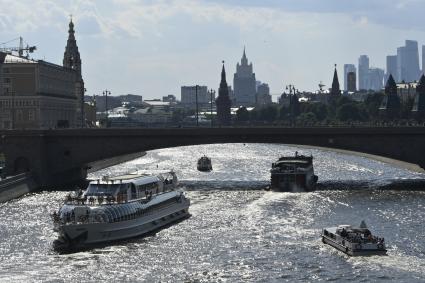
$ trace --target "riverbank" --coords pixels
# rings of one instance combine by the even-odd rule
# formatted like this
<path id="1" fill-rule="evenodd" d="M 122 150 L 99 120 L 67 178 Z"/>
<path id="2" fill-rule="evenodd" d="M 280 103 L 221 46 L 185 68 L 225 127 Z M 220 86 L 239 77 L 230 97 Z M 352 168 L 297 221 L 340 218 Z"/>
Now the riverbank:
<path id="1" fill-rule="evenodd" d="M 29 174 L 24 173 L 19 175 L 7 178 L 0 181 L 0 203 L 8 201 L 22 196 L 28 193 L 36 191 L 37 185 Z"/>

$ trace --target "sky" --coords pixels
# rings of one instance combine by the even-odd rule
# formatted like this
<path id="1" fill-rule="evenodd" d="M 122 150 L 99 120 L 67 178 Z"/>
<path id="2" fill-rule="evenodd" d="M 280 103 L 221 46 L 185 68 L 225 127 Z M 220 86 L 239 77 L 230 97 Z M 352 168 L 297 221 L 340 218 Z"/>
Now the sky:
<path id="1" fill-rule="evenodd" d="M 22 36 L 28 44 L 38 46 L 33 58 L 61 64 L 68 34 L 68 24 L 71 13 L 75 25 L 76 37 L 82 60 L 83 77 L 88 95 L 99 94 L 107 88 L 113 95 L 132 94 L 143 95 L 144 99 L 160 98 L 165 95 L 174 94 L 180 100 L 180 87 L 184 85 L 206 85 L 210 88 L 217 90 L 220 81 L 221 61 L 225 61 L 228 84 L 233 85 L 233 76 L 245 46 L 248 60 L 253 63 L 256 79 L 269 84 L 272 95 L 282 93 L 286 85 L 292 84 L 300 90 L 315 91 L 320 80 L 330 88 L 335 63 L 343 86 L 343 65 L 347 63 L 357 64 L 358 57 L 362 54 L 369 55 L 371 66 L 385 68 L 386 55 L 396 54 L 396 48 L 403 45 L 406 39 L 418 40 L 420 51 L 425 42 L 425 28 L 423 17 L 425 10 L 425 1 L 421 0 L 216 0 L 21 0 L 0 0 L 0 43 Z M 6 45 L 19 45 L 16 41 Z"/>

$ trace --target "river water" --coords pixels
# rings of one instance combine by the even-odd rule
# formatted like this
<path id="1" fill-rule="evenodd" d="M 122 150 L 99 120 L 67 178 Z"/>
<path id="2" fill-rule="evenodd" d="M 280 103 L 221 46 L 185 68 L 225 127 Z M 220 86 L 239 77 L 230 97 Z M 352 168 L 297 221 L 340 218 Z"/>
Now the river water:
<path id="1" fill-rule="evenodd" d="M 181 185 L 192 202 L 190 209 L 191 217 L 154 234 L 70 254 L 59 254 L 52 247 L 55 236 L 48 213 L 59 207 L 67 192 L 45 192 L 29 195 L 0 205 L 0 282 L 94 282 L 103 281 L 154 282 L 249 282 L 337 281 L 425 282 L 425 194 L 419 181 L 424 175 L 365 158 L 328 151 L 267 144 L 217 144 L 174 148 L 151 151 L 141 158 L 93 173 L 90 177 L 121 174 L 139 169 L 175 169 L 181 181 Z M 268 172 L 272 162 L 280 155 L 296 152 L 314 155 L 315 173 L 319 176 L 319 190 L 311 193 L 277 193 L 263 190 L 268 184 L 270 176 Z M 319 236 L 321 228 L 342 224 L 358 224 L 364 219 L 373 232 L 386 238 L 389 256 L 349 257 L 322 243 Z M 196 172 L 196 161 L 203 153 L 212 158 L 214 171 L 208 173 Z"/>

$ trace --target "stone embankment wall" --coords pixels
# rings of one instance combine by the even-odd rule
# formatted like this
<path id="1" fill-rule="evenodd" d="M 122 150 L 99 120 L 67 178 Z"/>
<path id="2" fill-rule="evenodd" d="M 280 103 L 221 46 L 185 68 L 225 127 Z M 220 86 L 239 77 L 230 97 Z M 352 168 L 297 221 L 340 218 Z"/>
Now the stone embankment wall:
<path id="1" fill-rule="evenodd" d="M 20 197 L 24 195 L 37 189 L 37 185 L 32 178 L 29 173 L 25 173 L 9 177 L 0 181 L 0 203 L 8 201 L 12 199 Z"/>
<path id="2" fill-rule="evenodd" d="M 91 163 L 89 165 L 88 173 L 94 172 L 102 169 L 122 163 L 133 160 L 137 158 L 143 157 L 147 153 L 145 152 L 138 152 L 136 153 L 128 154 L 102 160 Z"/>

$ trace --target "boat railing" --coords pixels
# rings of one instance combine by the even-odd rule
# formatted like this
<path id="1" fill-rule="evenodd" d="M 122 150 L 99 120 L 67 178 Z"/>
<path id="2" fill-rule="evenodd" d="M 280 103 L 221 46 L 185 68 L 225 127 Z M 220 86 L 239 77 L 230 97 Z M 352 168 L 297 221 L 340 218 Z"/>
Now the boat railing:
<path id="1" fill-rule="evenodd" d="M 88 213 L 84 215 L 80 215 L 76 216 L 74 213 L 70 212 L 65 213 L 61 218 L 56 212 L 51 214 L 53 221 L 55 226 L 60 225 L 68 225 L 102 223 L 112 223 L 121 221 L 125 221 L 135 219 L 138 217 L 152 214 L 154 211 L 148 208 L 145 210 L 139 210 L 134 213 L 125 214 L 115 218 L 111 219 L 104 213 L 98 213 L 94 212 Z M 173 200 L 173 202 L 169 202 L 165 204 L 161 204 L 155 208 L 155 211 L 166 209 L 175 204 L 175 202 L 181 202 L 181 194 L 180 197 Z"/>

